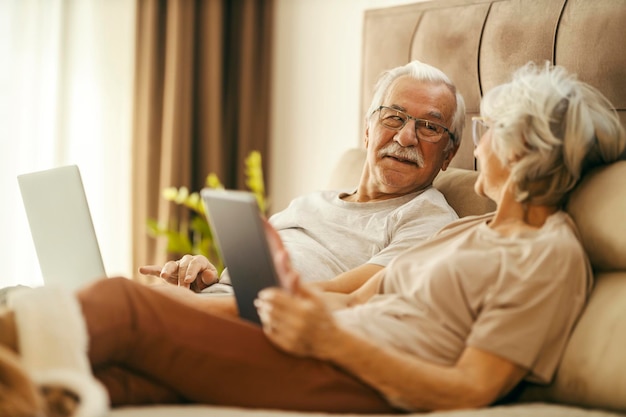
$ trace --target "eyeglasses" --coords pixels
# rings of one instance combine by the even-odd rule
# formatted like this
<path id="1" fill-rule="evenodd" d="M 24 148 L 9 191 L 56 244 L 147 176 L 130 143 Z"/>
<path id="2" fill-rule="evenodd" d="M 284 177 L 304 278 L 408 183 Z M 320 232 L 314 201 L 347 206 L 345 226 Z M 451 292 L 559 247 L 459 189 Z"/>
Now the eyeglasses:
<path id="1" fill-rule="evenodd" d="M 472 119 L 472 135 L 473 141 L 475 146 L 478 146 L 481 139 L 487 132 L 489 130 L 490 126 L 487 118 L 478 116 L 474 116 Z"/>
<path id="2" fill-rule="evenodd" d="M 442 137 L 444 133 L 448 133 L 450 140 L 454 141 L 454 136 L 449 129 L 444 126 L 434 122 L 427 120 L 416 118 L 402 111 L 392 108 L 384 106 L 380 106 L 374 112 L 378 111 L 380 123 L 385 127 L 391 130 L 399 131 L 406 125 L 409 120 L 415 121 L 415 132 L 417 137 L 420 141 L 424 141 L 434 143 L 438 142 Z"/>

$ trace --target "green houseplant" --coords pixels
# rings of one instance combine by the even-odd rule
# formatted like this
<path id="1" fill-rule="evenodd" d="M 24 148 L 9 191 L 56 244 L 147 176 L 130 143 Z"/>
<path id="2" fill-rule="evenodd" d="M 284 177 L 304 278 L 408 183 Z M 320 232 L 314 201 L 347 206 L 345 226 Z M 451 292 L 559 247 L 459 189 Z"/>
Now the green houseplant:
<path id="1" fill-rule="evenodd" d="M 202 255 L 208 258 L 216 267 L 220 274 L 223 269 L 223 262 L 213 238 L 212 232 L 206 216 L 204 204 L 198 192 L 189 192 L 187 187 L 168 187 L 162 190 L 162 196 L 165 200 L 170 201 L 189 210 L 188 216 L 175 216 L 170 219 L 167 225 L 162 225 L 152 218 L 147 221 L 148 230 L 151 236 L 156 237 L 166 236 L 167 240 L 167 253 L 172 256 L 181 256 L 185 254 Z M 260 209 L 264 214 L 267 210 L 267 199 L 265 193 L 264 179 L 262 169 L 262 160 L 260 152 L 253 151 L 245 158 L 245 168 L 246 186 L 256 197 Z M 217 189 L 224 188 L 216 174 L 210 172 L 205 181 L 206 187 Z"/>

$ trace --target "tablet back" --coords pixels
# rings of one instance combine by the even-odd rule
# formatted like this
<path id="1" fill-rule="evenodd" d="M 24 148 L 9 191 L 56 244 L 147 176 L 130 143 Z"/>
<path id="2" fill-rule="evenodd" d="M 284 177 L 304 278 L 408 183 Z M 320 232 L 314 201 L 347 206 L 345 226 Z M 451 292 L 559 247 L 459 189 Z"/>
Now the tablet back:
<path id="1" fill-rule="evenodd" d="M 253 303 L 259 291 L 269 286 L 278 286 L 278 280 L 268 242 L 265 233 L 259 209 L 254 194 L 245 191 L 206 189 L 201 190 L 201 195 L 206 206 L 208 219 L 219 249 L 230 276 L 239 311 L 241 317 L 256 323 L 260 321 Z"/>

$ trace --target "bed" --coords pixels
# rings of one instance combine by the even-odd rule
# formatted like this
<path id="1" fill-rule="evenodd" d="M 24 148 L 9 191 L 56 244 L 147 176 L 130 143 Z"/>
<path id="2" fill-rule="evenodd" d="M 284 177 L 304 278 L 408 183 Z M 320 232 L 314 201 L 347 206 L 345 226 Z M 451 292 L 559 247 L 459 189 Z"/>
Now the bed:
<path id="1" fill-rule="evenodd" d="M 368 106 L 374 81 L 381 71 L 416 58 L 438 67 L 453 79 L 466 100 L 468 119 L 479 112 L 479 101 L 484 92 L 509 78 L 513 70 L 530 60 L 541 62 L 546 60 L 564 66 L 605 93 L 618 110 L 622 122 L 626 124 L 626 2 L 615 0 L 438 0 L 370 10 L 364 16 L 363 41 L 362 93 L 361 98 L 363 113 Z M 622 353 L 626 342 L 626 218 L 625 161 L 597 173 L 578 190 L 568 209 L 579 224 L 596 273 L 597 285 L 589 304 L 571 339 L 554 383 L 547 387 L 525 386 L 511 402 L 482 409 L 432 413 L 433 417 L 513 416 L 562 417 L 623 415 L 626 411 L 626 356 Z M 475 196 L 471 189 L 476 175 L 471 140 L 465 140 L 450 169 L 441 175 L 434 182 L 461 216 L 493 210 L 491 203 Z M 239 417 L 296 416 L 304 414 L 271 410 L 250 410 L 235 408 L 189 405 L 120 408 L 110 412 L 110 417 L 167 417 L 234 416 Z M 344 153 L 334 172 L 332 186 L 354 185 L 359 177 L 365 150 L 356 148 Z M 330 415 L 321 413 L 309 413 L 310 417 Z M 603 201 L 600 211 L 597 201 Z"/>

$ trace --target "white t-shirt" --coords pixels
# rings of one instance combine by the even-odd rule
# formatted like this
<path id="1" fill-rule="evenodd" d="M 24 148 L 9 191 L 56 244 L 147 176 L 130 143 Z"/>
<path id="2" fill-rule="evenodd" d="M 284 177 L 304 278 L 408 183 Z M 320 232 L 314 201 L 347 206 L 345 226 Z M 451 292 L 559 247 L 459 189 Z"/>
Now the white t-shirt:
<path id="1" fill-rule="evenodd" d="M 472 346 L 507 359 L 530 370 L 528 381 L 548 383 L 553 376 L 571 331 L 585 304 L 592 280 L 590 265 L 571 220 L 565 212 L 558 212 L 550 216 L 539 230 L 512 237 L 504 237 L 486 225 L 492 214 L 464 218 L 448 226 L 428 241 L 405 252 L 388 265 L 380 290 L 368 303 L 353 308 L 338 311 L 335 316 L 344 325 L 368 339 L 396 348 L 437 364 L 454 365 L 466 346 Z"/>
<path id="2" fill-rule="evenodd" d="M 338 191 L 321 191 L 297 198 L 284 210 L 272 216 L 269 221 L 278 231 L 289 253 L 293 266 L 301 275 L 303 281 L 327 280 L 347 271 L 367 263 L 385 266 L 398 254 L 430 237 L 444 226 L 457 219 L 457 215 L 439 191 L 431 187 L 425 190 L 400 197 L 381 201 L 361 203 L 344 201 L 339 197 L 345 193 Z"/>

